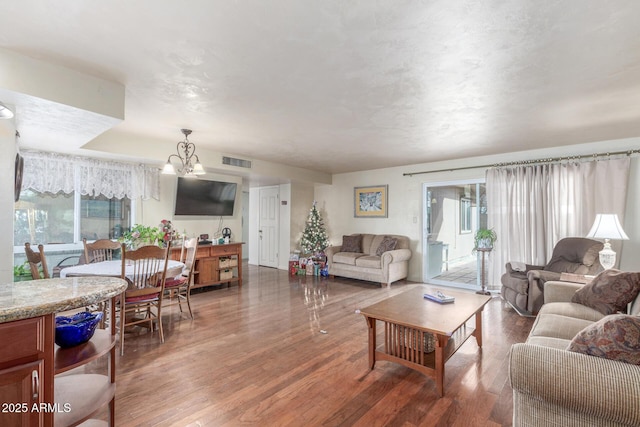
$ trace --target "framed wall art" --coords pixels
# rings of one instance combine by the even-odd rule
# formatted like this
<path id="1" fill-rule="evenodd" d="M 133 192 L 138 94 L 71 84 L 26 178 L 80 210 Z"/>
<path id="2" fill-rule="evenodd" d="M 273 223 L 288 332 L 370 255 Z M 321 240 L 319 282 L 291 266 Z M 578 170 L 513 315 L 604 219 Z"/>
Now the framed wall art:
<path id="1" fill-rule="evenodd" d="M 354 217 L 362 217 L 385 218 L 388 216 L 387 208 L 388 200 L 388 185 L 377 185 L 379 186 L 359 187 L 354 187 Z"/>

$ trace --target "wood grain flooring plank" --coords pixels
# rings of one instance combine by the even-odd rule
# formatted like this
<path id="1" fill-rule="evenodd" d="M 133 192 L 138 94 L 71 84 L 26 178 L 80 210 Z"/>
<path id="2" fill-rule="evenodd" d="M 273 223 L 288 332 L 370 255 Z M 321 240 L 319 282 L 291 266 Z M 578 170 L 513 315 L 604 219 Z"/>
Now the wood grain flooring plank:
<path id="1" fill-rule="evenodd" d="M 511 390 L 508 384 L 508 355 L 511 344 L 525 340 L 533 321 L 519 316 L 496 297 L 485 308 L 483 324 L 483 349 L 471 337 L 445 365 L 445 397 L 438 398 L 433 376 L 421 374 L 391 362 L 378 362 L 374 370 L 368 369 L 367 324 L 357 310 L 415 287 L 415 283 L 400 281 L 387 288 L 371 283 L 349 279 L 290 276 L 285 271 L 245 265 L 243 287 L 231 286 L 199 289 L 192 294 L 193 321 L 174 305 L 163 312 L 165 343 L 161 345 L 156 335 L 140 329 L 126 336 L 125 356 L 117 358 L 116 426 L 136 426 L 398 426 L 511 425 L 512 409 Z M 383 332 L 379 327 L 378 339 L 382 342 Z"/>

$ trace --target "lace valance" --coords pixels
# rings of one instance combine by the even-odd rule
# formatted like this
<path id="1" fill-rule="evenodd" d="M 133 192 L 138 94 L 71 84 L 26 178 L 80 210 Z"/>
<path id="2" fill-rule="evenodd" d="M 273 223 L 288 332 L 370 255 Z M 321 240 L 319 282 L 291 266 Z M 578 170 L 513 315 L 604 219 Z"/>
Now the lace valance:
<path id="1" fill-rule="evenodd" d="M 57 193 L 61 191 L 67 194 L 76 191 L 83 195 L 97 196 L 101 194 L 108 198 L 131 198 L 154 199 L 159 200 L 160 196 L 159 181 L 159 168 L 146 165 L 121 162 L 47 152 L 33 151 L 20 152 L 24 158 L 23 188 L 27 188 L 40 192 Z"/>

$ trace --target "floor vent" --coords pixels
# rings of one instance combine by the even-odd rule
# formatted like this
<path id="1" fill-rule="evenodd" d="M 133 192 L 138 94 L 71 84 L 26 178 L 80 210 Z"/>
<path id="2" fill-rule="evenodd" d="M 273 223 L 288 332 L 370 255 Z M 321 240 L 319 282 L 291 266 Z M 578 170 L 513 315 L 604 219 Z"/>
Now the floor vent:
<path id="1" fill-rule="evenodd" d="M 240 159 L 223 156 L 222 158 L 222 162 L 223 164 L 233 166 L 247 168 L 251 168 L 251 161 L 247 160 Z"/>

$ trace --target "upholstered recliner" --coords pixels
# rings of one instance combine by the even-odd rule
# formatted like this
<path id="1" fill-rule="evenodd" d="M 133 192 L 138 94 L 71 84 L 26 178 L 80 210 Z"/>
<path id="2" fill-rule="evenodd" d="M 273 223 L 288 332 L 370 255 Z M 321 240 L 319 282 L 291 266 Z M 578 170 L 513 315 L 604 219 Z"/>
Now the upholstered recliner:
<path id="1" fill-rule="evenodd" d="M 543 303 L 543 290 L 545 281 L 560 280 L 561 273 L 571 273 L 583 275 L 594 275 L 603 270 L 599 260 L 599 252 L 603 247 L 603 243 L 591 239 L 575 237 L 560 239 L 554 248 L 551 260 L 544 266 L 531 265 L 522 263 L 510 262 L 506 264 L 506 272 L 501 279 L 502 284 L 501 293 L 502 298 L 510 304 L 520 315 L 536 315 Z"/>

